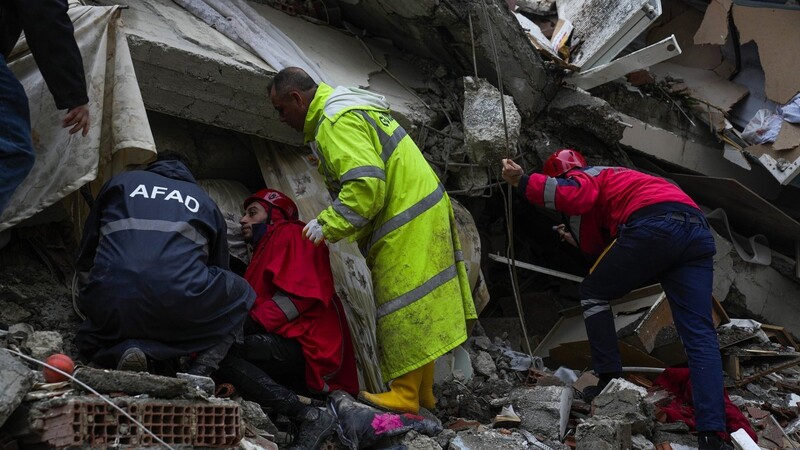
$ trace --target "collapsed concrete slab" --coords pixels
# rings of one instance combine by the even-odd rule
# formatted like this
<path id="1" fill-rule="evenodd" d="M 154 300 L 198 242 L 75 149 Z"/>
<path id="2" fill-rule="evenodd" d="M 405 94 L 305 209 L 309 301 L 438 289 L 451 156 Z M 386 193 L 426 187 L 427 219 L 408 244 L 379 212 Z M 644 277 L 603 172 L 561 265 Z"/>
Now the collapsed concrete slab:
<path id="1" fill-rule="evenodd" d="M 302 144 L 302 136 L 282 124 L 269 102 L 266 87 L 279 68 L 272 67 L 170 0 L 152 0 L 112 2 L 108 0 L 95 0 L 101 4 L 126 4 L 129 8 L 123 14 L 128 41 L 142 95 L 147 109 L 203 123 L 296 145 Z M 329 27 L 313 24 L 265 5 L 251 4 L 254 9 L 291 39 L 318 64 L 328 83 L 369 87 L 372 74 L 376 72 L 376 64 L 387 65 L 387 48 L 373 45 L 369 54 L 358 39 Z M 386 95 L 399 119 L 426 111 L 424 105 L 392 78 L 376 77 L 376 82 L 380 87 L 379 93 Z M 394 58 L 393 65 L 403 66 L 401 58 Z M 421 83 L 405 79 L 404 84 L 413 85 Z M 403 74 L 415 74 L 413 70 L 403 70 Z"/>
<path id="2" fill-rule="evenodd" d="M 593 96 L 587 92 L 577 88 L 562 88 L 557 93 L 555 97 L 549 104 L 547 108 L 548 117 L 557 121 L 567 127 L 584 129 L 589 132 L 605 144 L 615 146 L 622 138 L 626 125 L 622 119 L 622 115 L 604 100 Z"/>
<path id="3" fill-rule="evenodd" d="M 10 416 L 22 402 L 25 395 L 31 387 L 33 382 L 33 377 L 30 369 L 15 357 L 3 349 L 0 349 L 0 426 L 2 426 Z"/>
<path id="4" fill-rule="evenodd" d="M 573 396 L 573 389 L 569 387 L 549 386 L 529 388 L 525 387 L 516 388 L 511 391 L 509 398 L 515 410 L 521 419 L 520 427 L 532 433 L 546 437 L 550 441 L 559 442 L 566 432 Z"/>

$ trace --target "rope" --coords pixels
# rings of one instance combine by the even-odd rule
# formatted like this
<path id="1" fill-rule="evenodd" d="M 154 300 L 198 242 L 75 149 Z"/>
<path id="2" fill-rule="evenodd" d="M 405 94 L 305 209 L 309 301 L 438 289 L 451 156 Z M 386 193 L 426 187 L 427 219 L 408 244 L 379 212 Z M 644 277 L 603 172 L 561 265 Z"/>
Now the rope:
<path id="1" fill-rule="evenodd" d="M 513 192 L 513 187 L 508 183 L 508 193 L 503 192 L 502 188 L 499 189 L 504 198 L 505 216 L 507 225 L 508 241 L 507 252 L 509 256 L 509 263 L 508 263 L 510 279 L 524 339 L 525 349 L 530 356 L 533 356 L 524 315 L 515 262 L 513 218 L 513 208 L 512 204 Z M 481 0 L 481 4 L 485 20 L 489 32 L 492 52 L 497 76 L 503 122 L 505 134 L 506 152 L 506 157 L 510 158 L 511 154 L 504 96 L 504 88 L 500 63 L 495 41 L 493 28 L 489 16 L 485 0 Z M 474 36 L 472 37 L 473 47 L 473 58 L 474 56 Z"/>
<path id="2" fill-rule="evenodd" d="M 90 392 L 98 396 L 100 399 L 116 409 L 135 424 L 143 429 L 147 433 L 153 437 L 156 441 L 171 450 L 176 450 L 169 445 L 121 408 L 112 402 L 104 396 L 86 384 L 67 373 L 55 367 L 37 359 L 30 357 L 19 352 L 8 348 L 3 349 L 26 360 L 48 368 L 66 377 Z"/>

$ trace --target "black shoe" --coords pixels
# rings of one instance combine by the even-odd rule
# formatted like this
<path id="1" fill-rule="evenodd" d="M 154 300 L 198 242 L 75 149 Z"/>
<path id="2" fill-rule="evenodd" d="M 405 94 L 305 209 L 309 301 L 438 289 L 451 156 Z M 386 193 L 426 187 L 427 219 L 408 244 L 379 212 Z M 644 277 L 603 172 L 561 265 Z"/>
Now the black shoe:
<path id="1" fill-rule="evenodd" d="M 605 385 L 594 385 L 585 387 L 581 394 L 583 401 L 587 403 L 591 403 L 595 397 L 596 397 L 601 393 L 605 386 Z"/>
<path id="2" fill-rule="evenodd" d="M 734 450 L 734 447 L 724 441 L 715 433 L 710 433 L 702 432 L 698 437 L 698 444 L 699 450 Z"/>
<path id="3" fill-rule="evenodd" d="M 309 407 L 306 412 L 302 417 L 302 421 L 299 426 L 299 430 L 292 445 L 288 450 L 317 450 L 325 440 L 334 430 L 336 420 L 332 413 L 324 409 Z"/>
<path id="4" fill-rule="evenodd" d="M 117 370 L 136 372 L 148 372 L 148 363 L 146 354 L 140 349 L 136 347 L 132 347 L 125 350 L 125 351 L 120 358 L 117 365 Z"/>

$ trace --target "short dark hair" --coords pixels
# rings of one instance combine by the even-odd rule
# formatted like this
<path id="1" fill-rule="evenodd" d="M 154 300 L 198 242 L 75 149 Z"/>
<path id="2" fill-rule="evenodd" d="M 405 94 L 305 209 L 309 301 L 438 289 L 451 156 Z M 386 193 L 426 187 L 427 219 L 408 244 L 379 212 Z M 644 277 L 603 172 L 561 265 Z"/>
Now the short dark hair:
<path id="1" fill-rule="evenodd" d="M 283 96 L 294 90 L 305 92 L 309 91 L 317 87 L 317 83 L 301 68 L 297 67 L 288 67 L 279 71 L 268 85 L 269 93 L 274 88 L 277 96 Z"/>

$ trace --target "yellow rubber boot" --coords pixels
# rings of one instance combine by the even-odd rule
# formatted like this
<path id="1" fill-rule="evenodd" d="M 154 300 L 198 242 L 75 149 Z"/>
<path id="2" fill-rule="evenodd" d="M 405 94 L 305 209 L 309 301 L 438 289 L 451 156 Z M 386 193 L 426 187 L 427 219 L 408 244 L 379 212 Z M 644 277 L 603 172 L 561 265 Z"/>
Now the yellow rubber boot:
<path id="1" fill-rule="evenodd" d="M 429 410 L 433 410 L 436 406 L 436 399 L 433 392 L 435 361 L 432 361 L 424 366 L 423 367 L 423 375 L 420 386 L 419 399 L 420 406 Z"/>
<path id="2" fill-rule="evenodd" d="M 419 391 L 423 376 L 424 370 L 424 366 L 400 376 L 391 381 L 390 391 L 377 394 L 373 394 L 363 391 L 359 393 L 359 399 L 363 402 L 381 409 L 393 412 L 418 414 L 419 410 Z"/>

